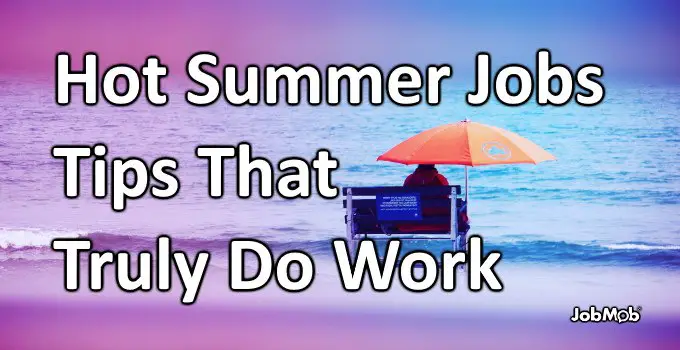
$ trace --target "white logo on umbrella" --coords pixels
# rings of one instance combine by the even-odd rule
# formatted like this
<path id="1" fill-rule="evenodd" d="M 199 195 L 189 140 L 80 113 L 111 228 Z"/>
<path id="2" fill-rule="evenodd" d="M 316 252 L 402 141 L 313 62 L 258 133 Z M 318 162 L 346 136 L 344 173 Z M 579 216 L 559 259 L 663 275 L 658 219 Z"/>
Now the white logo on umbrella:
<path id="1" fill-rule="evenodd" d="M 508 160 L 511 156 L 511 150 L 507 147 L 501 143 L 496 141 L 487 142 L 482 145 L 482 150 L 486 156 L 492 159 L 497 160 Z"/>

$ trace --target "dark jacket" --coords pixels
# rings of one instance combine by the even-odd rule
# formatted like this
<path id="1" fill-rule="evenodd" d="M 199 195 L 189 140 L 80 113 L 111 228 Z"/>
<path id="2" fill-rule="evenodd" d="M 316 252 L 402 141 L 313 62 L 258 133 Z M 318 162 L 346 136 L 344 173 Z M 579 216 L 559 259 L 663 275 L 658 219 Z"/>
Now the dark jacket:
<path id="1" fill-rule="evenodd" d="M 449 185 L 448 181 L 443 175 L 439 174 L 436 169 L 417 169 L 405 179 L 403 186 L 407 187 L 416 186 L 436 186 Z"/>
<path id="2" fill-rule="evenodd" d="M 443 175 L 439 174 L 437 170 L 433 168 L 418 168 L 404 180 L 404 187 L 437 186 L 448 186 L 449 184 L 447 180 Z M 402 224 L 397 227 L 402 231 L 443 231 L 449 229 L 449 225 L 435 225 L 413 224 Z M 448 214 L 449 209 L 445 208 L 423 208 L 423 217 L 427 217 Z M 430 199 L 439 198 L 439 196 L 426 196 L 422 199 Z M 446 199 L 448 196 L 444 196 Z"/>

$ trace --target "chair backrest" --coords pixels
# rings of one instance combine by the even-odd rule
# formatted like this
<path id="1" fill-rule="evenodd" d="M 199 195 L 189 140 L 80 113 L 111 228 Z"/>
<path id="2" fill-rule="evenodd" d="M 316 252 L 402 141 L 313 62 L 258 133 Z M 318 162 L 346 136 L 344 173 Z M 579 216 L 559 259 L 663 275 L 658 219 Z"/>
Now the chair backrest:
<path id="1" fill-rule="evenodd" d="M 428 225 L 436 225 L 451 224 L 451 199 L 455 200 L 461 192 L 460 185 L 440 186 L 404 187 L 400 186 L 388 187 L 351 187 L 343 188 L 343 208 L 351 207 L 353 211 L 361 214 L 363 220 L 372 220 L 379 224 L 393 224 L 404 223 Z M 435 215 L 422 215 L 428 212 L 435 212 Z"/>

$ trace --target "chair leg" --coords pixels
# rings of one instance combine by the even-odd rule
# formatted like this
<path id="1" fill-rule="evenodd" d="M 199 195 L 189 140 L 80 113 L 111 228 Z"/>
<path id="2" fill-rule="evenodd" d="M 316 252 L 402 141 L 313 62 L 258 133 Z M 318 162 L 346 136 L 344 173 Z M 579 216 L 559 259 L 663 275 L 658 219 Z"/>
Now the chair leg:
<path id="1" fill-rule="evenodd" d="M 463 246 L 461 240 L 461 233 L 457 232 L 456 231 L 455 237 L 453 241 L 453 245 L 454 253 L 463 249 Z"/>
<path id="2" fill-rule="evenodd" d="M 459 251 L 466 252 L 467 250 L 466 233 L 462 233 L 458 232 L 456 235 L 456 251 Z M 462 271 L 467 271 L 469 261 L 468 261 L 460 267 L 461 272 Z"/>
<path id="3" fill-rule="evenodd" d="M 356 254 L 358 244 L 358 240 L 353 237 L 352 237 L 348 243 L 349 253 L 351 259 L 355 259 L 354 258 Z"/>

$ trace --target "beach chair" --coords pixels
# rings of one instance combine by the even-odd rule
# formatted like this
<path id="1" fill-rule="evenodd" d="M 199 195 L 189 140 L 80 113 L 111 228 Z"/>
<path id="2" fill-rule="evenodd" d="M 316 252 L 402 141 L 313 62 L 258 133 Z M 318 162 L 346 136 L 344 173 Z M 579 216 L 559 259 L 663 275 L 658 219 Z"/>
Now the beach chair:
<path id="1" fill-rule="evenodd" d="M 459 223 L 459 213 L 466 209 L 466 203 L 460 198 L 461 190 L 460 185 L 453 186 L 397 187 L 349 187 L 343 188 L 343 206 L 346 211 L 345 219 L 347 240 L 351 255 L 354 255 L 359 240 L 368 238 L 376 240 L 396 238 L 412 240 L 451 240 L 454 251 L 466 250 L 466 234 L 469 227 L 465 224 Z M 436 230 L 404 229 L 405 226 L 412 228 L 420 226 L 440 227 Z M 423 215 L 423 213 L 435 209 L 442 215 Z"/>

